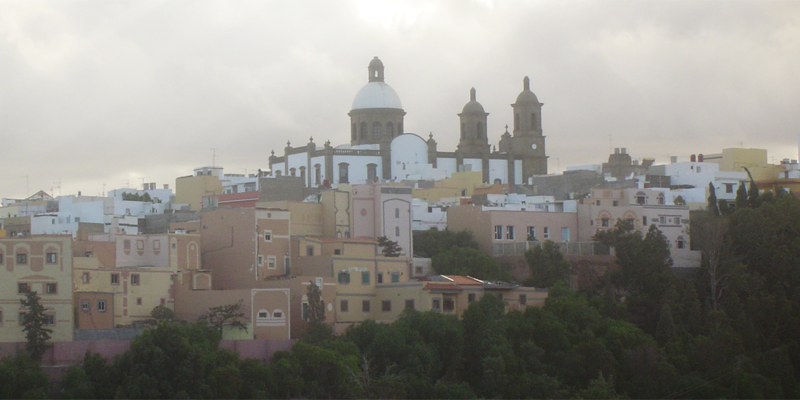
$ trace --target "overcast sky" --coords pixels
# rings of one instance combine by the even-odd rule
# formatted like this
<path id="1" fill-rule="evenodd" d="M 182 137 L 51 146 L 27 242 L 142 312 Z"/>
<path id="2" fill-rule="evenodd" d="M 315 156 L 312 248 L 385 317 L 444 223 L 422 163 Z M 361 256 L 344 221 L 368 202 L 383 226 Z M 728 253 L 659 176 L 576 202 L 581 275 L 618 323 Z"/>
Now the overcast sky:
<path id="1" fill-rule="evenodd" d="M 19 198 L 40 190 L 62 194 L 98 195 L 104 190 L 141 185 L 142 181 L 174 186 L 176 177 L 191 174 L 193 168 L 214 163 L 229 173 L 249 173 L 269 168 L 268 157 L 273 148 L 280 156 L 289 139 L 293 146 L 305 145 L 311 136 L 319 146 L 329 139 L 334 146 L 349 142 L 349 112 L 354 95 L 367 81 L 367 65 L 374 55 L 384 61 L 386 82 L 398 92 L 406 112 L 405 130 L 425 137 L 432 132 L 442 151 L 454 151 L 458 140 L 458 116 L 473 86 L 489 117 L 489 141 L 495 145 L 512 118 L 511 107 L 527 74 L 543 108 L 543 125 L 550 172 L 562 171 L 568 166 L 605 162 L 612 147 L 625 147 L 634 158 L 652 157 L 664 164 L 672 155 L 687 161 L 689 154 L 718 152 L 727 147 L 766 148 L 771 159 L 797 158 L 800 123 L 800 2 L 738 1 L 549 1 L 495 0 L 144 1 L 0 1 L 0 121 L 3 167 L 0 171 L 0 197 Z"/>

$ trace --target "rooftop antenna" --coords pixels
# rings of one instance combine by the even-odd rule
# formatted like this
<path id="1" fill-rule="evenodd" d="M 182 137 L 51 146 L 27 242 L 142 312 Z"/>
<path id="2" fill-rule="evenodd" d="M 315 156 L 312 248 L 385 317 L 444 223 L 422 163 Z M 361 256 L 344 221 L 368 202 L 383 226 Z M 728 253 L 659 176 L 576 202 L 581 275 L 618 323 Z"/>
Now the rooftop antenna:
<path id="1" fill-rule="evenodd" d="M 215 166 L 215 161 L 216 149 L 214 148 L 212 148 L 212 168 L 216 167 Z"/>
<path id="2" fill-rule="evenodd" d="M 130 180 L 129 179 L 126 179 L 122 181 L 125 182 L 125 188 L 129 188 L 130 184 Z"/>
<path id="3" fill-rule="evenodd" d="M 102 189 L 103 187 L 101 195 L 103 197 L 105 197 L 105 189 L 106 185 L 104 181 L 102 184 Z"/>
<path id="4" fill-rule="evenodd" d="M 54 182 L 54 186 L 52 189 L 54 195 L 54 193 L 56 188 L 59 189 L 59 197 L 61 194 L 61 178 L 58 178 L 60 179 L 56 182 Z"/>

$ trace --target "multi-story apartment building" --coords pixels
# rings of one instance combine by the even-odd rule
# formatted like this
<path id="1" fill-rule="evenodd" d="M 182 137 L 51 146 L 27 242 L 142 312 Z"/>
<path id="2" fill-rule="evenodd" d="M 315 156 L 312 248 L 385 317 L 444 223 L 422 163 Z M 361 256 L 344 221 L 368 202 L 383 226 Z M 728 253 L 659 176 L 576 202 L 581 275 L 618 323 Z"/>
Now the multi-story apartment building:
<path id="1" fill-rule="evenodd" d="M 72 306 L 73 302 L 72 281 L 73 268 L 72 249 L 72 237 L 68 235 L 44 235 L 19 238 L 0 238 L 0 342 L 25 342 L 25 336 L 21 324 L 21 315 L 28 311 L 20 305 L 20 301 L 28 291 L 36 291 L 40 298 L 47 317 L 46 325 L 53 330 L 51 340 L 55 342 L 69 341 L 73 340 L 74 316 Z"/>

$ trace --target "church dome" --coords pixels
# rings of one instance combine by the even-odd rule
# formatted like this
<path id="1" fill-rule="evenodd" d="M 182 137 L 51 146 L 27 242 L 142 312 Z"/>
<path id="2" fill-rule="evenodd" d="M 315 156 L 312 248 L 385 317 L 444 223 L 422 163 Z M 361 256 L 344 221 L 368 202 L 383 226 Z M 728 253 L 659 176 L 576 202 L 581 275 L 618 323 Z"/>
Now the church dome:
<path id="1" fill-rule="evenodd" d="M 367 84 L 359 90 L 354 99 L 352 106 L 352 110 L 361 109 L 387 108 L 396 109 L 402 109 L 402 105 L 399 97 L 392 87 L 384 82 L 384 66 L 381 60 L 376 56 L 371 61 L 368 66 L 369 75 Z"/>
<path id="2" fill-rule="evenodd" d="M 473 114 L 482 115 L 486 114 L 483 107 L 476 99 L 476 92 L 473 87 L 470 91 L 470 101 L 464 106 L 462 110 L 462 114 Z"/>
<path id="3" fill-rule="evenodd" d="M 524 88 L 522 92 L 518 96 L 516 100 L 516 104 L 533 104 L 538 105 L 539 103 L 537 96 L 530 90 L 530 79 L 526 76 L 523 81 L 524 83 Z"/>
<path id="4" fill-rule="evenodd" d="M 352 105 L 352 110 L 359 109 L 384 108 L 402 109 L 403 108 L 399 97 L 395 91 L 387 84 L 383 82 L 370 82 L 359 90 L 354 99 Z"/>

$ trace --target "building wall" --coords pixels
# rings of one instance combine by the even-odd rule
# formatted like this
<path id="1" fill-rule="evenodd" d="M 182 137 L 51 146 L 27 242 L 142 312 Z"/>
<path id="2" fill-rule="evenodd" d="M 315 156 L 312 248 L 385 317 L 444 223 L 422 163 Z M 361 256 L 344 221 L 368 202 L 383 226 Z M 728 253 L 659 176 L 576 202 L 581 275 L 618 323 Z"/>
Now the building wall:
<path id="1" fill-rule="evenodd" d="M 200 211 L 202 208 L 202 200 L 204 196 L 217 195 L 222 193 L 223 189 L 221 181 L 219 177 L 214 175 L 204 175 L 200 176 L 187 176 L 176 178 L 176 184 L 175 203 L 180 204 L 188 204 L 191 211 Z"/>
<path id="2" fill-rule="evenodd" d="M 291 230 L 293 235 L 323 236 L 323 204 L 319 203 L 292 201 L 273 201 L 269 202 L 262 202 L 258 203 L 259 207 L 285 210 L 290 213 Z"/>
<path id="3" fill-rule="evenodd" d="M 51 340 L 55 342 L 69 341 L 73 340 L 74 319 L 72 308 L 73 299 L 72 284 L 73 265 L 72 250 L 72 237 L 68 235 L 48 235 L 46 236 L 35 236 L 17 239 L 11 238 L 0 239 L 0 252 L 2 259 L 0 266 L 0 336 L 0 342 L 9 342 L 26 341 L 19 316 L 24 310 L 19 303 L 25 294 L 19 292 L 19 284 L 27 284 L 30 289 L 37 292 L 47 315 L 53 315 Z M 20 259 L 24 254 L 24 262 Z"/>
<path id="4" fill-rule="evenodd" d="M 349 190 L 332 189 L 321 192 L 320 201 L 323 206 L 323 236 L 330 237 L 347 238 L 352 236 L 351 224 L 352 214 L 351 195 Z"/>

